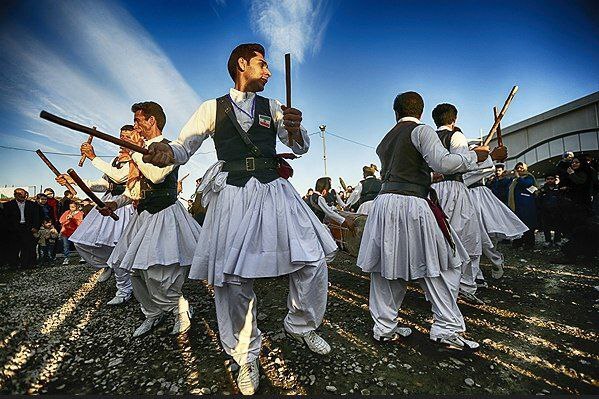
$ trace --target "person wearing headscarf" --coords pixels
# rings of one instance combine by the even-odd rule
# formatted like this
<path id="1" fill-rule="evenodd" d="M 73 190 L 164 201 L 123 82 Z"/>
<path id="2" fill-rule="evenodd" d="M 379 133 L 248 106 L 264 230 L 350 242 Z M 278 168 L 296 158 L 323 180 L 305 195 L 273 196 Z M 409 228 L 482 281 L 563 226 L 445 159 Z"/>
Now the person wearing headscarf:
<path id="1" fill-rule="evenodd" d="M 529 229 L 521 238 L 513 241 L 514 247 L 519 247 L 523 245 L 527 248 L 533 248 L 535 243 L 535 238 L 534 233 L 537 226 L 536 192 L 538 188 L 534 176 L 528 172 L 528 166 L 523 162 L 518 162 L 514 169 L 515 176 L 510 185 L 508 197 L 508 204 L 510 208 Z"/>

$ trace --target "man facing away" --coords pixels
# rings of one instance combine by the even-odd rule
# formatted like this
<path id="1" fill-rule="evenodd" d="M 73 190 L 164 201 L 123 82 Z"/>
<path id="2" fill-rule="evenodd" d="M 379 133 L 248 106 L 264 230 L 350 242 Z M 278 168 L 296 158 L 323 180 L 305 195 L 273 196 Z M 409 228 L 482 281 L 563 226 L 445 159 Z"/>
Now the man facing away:
<path id="1" fill-rule="evenodd" d="M 430 334 L 431 340 L 459 349 L 476 349 L 479 344 L 464 337 L 465 326 L 464 319 L 457 304 L 457 299 L 462 265 L 469 262 L 469 256 L 437 205 L 428 198 L 431 184 L 430 168 L 448 174 L 466 171 L 477 167 L 477 163 L 485 160 L 488 155 L 488 147 L 479 147 L 472 151 L 452 155 L 443 146 L 434 130 L 420 121 L 424 106 L 423 98 L 416 92 L 406 92 L 397 96 L 393 106 L 397 123 L 376 148 L 381 162 L 382 190 L 374 201 L 364 228 L 357 264 L 365 272 L 370 273 L 370 285 L 369 308 L 374 321 L 373 338 L 380 342 L 394 342 L 410 335 L 412 329 L 399 326 L 397 318 L 407 287 L 407 281 L 418 280 L 425 293 L 426 297 L 431 303 L 434 316 Z"/>
<path id="2" fill-rule="evenodd" d="M 480 261 L 484 240 L 490 244 L 490 238 L 480 228 L 481 222 L 477 211 L 472 201 L 467 187 L 463 179 L 463 172 L 449 174 L 445 173 L 443 181 L 433 184 L 439 198 L 440 206 L 448 217 L 450 225 L 456 232 L 469 255 L 471 262 L 466 263 L 462 269 L 462 275 L 460 283 L 460 293 L 464 298 L 476 303 L 483 303 L 476 295 L 477 287 L 476 278 L 479 273 Z M 466 137 L 456 125 L 458 112 L 456 106 L 445 103 L 436 106 L 432 113 L 433 119 L 437 127 L 437 133 L 443 146 L 452 154 L 466 154 L 470 153 Z M 495 151 L 477 169 L 481 169 L 493 167 L 493 159 L 500 159 L 500 151 Z M 443 173 L 436 169 L 435 172 Z"/>
<path id="3" fill-rule="evenodd" d="M 178 139 L 169 145 L 158 143 L 149 146 L 150 154 L 143 159 L 156 165 L 184 164 L 195 153 L 206 138 L 213 137 L 219 161 L 205 173 L 200 189 L 207 212 L 189 278 L 206 280 L 213 286 L 220 337 L 224 349 L 240 366 L 237 384 L 242 394 L 254 394 L 259 384 L 258 358 L 261 345 L 261 334 L 256 321 L 257 307 L 253 284 L 255 278 L 289 275 L 288 313 L 283 324 L 288 335 L 318 354 L 328 354 L 331 346 L 315 332 L 322 322 L 327 300 L 328 278 L 326 258 L 335 254 L 337 247 L 333 239 L 290 183 L 277 174 L 276 137 L 297 154 L 305 154 L 310 146 L 306 130 L 301 125 L 302 115 L 299 110 L 282 106 L 278 101 L 259 96 L 271 76 L 263 47 L 258 44 L 243 44 L 233 49 L 228 62 L 228 71 L 236 86 L 223 96 L 204 102 L 183 128 Z"/>

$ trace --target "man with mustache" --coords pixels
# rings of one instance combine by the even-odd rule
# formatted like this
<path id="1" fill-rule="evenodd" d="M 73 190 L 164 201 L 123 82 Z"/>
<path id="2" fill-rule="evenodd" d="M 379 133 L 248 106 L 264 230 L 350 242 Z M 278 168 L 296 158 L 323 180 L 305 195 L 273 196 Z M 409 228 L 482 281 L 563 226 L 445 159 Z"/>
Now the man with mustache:
<path id="1" fill-rule="evenodd" d="M 259 384 L 258 361 L 261 344 L 261 334 L 256 321 L 257 308 L 253 282 L 256 278 L 289 275 L 288 313 L 284 321 L 284 329 L 290 337 L 304 344 L 313 352 L 324 355 L 330 352 L 330 345 L 314 331 L 321 325 L 326 306 L 328 281 L 326 259 L 336 253 L 337 247 L 331 236 L 290 183 L 277 172 L 278 160 L 275 147 L 277 138 L 297 154 L 305 154 L 310 146 L 306 130 L 301 125 L 302 115 L 299 110 L 282 106 L 278 101 L 259 96 L 271 75 L 263 47 L 258 44 L 242 44 L 233 50 L 228 60 L 228 71 L 236 86 L 223 96 L 203 103 L 183 128 L 178 139 L 170 144 L 153 143 L 143 160 L 159 166 L 186 163 L 206 138 L 213 137 L 219 161 L 205 173 L 199 188 L 202 193 L 204 205 L 209 204 L 189 278 L 206 280 L 213 285 L 221 344 L 240 366 L 237 384 L 242 394 L 254 394 Z"/>

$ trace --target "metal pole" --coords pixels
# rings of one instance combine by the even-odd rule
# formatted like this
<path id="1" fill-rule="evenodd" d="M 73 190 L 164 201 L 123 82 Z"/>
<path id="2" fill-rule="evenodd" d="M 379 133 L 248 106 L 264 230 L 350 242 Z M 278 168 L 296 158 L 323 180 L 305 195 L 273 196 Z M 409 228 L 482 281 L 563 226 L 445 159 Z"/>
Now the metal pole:
<path id="1" fill-rule="evenodd" d="M 324 175 L 327 176 L 327 165 L 326 146 L 326 140 L 325 135 L 326 129 L 326 125 L 320 125 L 319 127 L 321 131 L 321 135 L 323 144 L 323 151 L 324 171 Z"/>

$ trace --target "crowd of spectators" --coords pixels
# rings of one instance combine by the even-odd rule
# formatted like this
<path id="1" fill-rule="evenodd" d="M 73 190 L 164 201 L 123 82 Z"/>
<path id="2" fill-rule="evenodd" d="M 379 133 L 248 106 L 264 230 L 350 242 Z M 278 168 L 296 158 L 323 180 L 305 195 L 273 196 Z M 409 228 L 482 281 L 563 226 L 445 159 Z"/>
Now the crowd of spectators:
<path id="1" fill-rule="evenodd" d="M 571 152 L 566 152 L 558 163 L 544 175 L 544 183 L 539 187 L 535 178 L 527 171 L 527 165 L 522 162 L 517 163 L 513 171 L 506 171 L 503 166 L 498 166 L 494 176 L 487 181 L 487 185 L 502 202 L 509 206 L 530 229 L 522 238 L 513 242 L 514 247 L 533 248 L 535 244 L 534 230 L 543 231 L 546 247 L 561 245 L 566 261 L 575 261 L 579 256 L 590 257 L 597 255 L 599 236 L 599 186 L 597 161 L 582 154 L 578 156 Z M 562 244 L 563 239 L 567 240 Z"/>
<path id="2" fill-rule="evenodd" d="M 33 198 L 29 198 L 29 194 L 24 188 L 16 188 L 14 192 L 14 198 L 0 203 L 0 266 L 8 266 L 14 268 L 31 268 L 38 265 L 54 261 L 57 253 L 62 252 L 64 259 L 63 263 L 68 264 L 68 258 L 72 245 L 68 239 L 81 223 L 84 217 L 93 207 L 89 198 L 78 202 L 68 190 L 61 199 L 56 198 L 53 190 L 49 187 Z"/>

